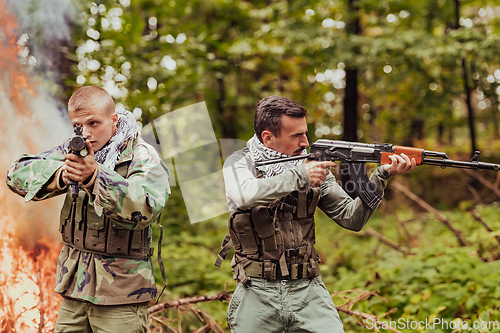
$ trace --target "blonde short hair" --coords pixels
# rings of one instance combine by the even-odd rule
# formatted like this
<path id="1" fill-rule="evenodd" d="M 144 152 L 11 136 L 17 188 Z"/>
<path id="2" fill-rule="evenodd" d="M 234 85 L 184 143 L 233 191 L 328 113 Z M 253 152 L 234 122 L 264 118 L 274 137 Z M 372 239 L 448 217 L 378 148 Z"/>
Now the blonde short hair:
<path id="1" fill-rule="evenodd" d="M 68 102 L 68 112 L 77 112 L 81 110 L 92 106 L 99 109 L 108 115 L 114 114 L 115 110 L 115 105 L 113 99 L 105 89 L 95 86 L 84 86 L 79 89 L 73 93 Z"/>

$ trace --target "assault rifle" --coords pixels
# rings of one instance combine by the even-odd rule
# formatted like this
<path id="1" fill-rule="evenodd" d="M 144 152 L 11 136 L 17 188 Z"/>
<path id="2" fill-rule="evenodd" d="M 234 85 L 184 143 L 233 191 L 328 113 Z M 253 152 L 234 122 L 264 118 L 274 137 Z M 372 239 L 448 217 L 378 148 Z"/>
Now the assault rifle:
<path id="1" fill-rule="evenodd" d="M 346 169 L 354 183 L 354 188 L 362 201 L 372 210 L 376 209 L 382 198 L 376 191 L 374 184 L 370 182 L 367 176 L 365 164 L 368 163 L 391 164 L 392 162 L 389 156 L 404 153 L 411 159 L 416 159 L 416 165 L 423 165 L 423 164 L 440 166 L 443 168 L 449 167 L 471 169 L 484 169 L 498 171 L 500 170 L 500 164 L 483 163 L 479 161 L 479 151 L 475 152 L 470 162 L 452 160 L 443 152 L 428 151 L 420 148 L 397 146 L 386 143 L 381 143 L 367 144 L 354 142 L 326 140 L 322 139 L 313 143 L 310 149 L 310 153 L 301 155 L 274 159 L 260 162 L 256 162 L 256 166 L 261 166 L 274 163 L 308 158 L 309 159 L 320 161 L 339 161 L 347 165 Z"/>
<path id="2" fill-rule="evenodd" d="M 82 134 L 83 130 L 82 126 L 78 123 L 74 128 L 74 135 L 69 141 L 69 148 L 70 152 L 80 157 L 85 157 L 88 153 L 85 138 Z M 78 182 L 68 179 L 68 183 L 71 187 L 73 200 L 78 196 L 79 186 Z"/>

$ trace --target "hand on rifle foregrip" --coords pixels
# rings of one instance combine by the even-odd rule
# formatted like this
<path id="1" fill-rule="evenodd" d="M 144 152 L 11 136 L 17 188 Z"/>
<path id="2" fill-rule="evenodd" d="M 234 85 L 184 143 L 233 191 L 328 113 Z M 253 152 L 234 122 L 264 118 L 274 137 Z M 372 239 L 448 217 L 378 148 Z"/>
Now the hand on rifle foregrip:
<path id="1" fill-rule="evenodd" d="M 416 166 L 416 159 L 414 158 L 410 159 L 406 154 L 403 153 L 399 154 L 395 154 L 388 156 L 391 161 L 391 164 L 386 164 L 383 168 L 392 175 L 396 175 L 403 174 L 409 171 L 413 171 Z"/>

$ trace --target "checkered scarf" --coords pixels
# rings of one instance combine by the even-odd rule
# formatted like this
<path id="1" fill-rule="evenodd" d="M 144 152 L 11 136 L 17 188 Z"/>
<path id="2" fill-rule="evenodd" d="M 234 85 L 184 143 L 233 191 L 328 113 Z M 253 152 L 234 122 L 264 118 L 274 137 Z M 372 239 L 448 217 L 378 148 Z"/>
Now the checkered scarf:
<path id="1" fill-rule="evenodd" d="M 129 138 L 135 139 L 140 133 L 140 128 L 137 126 L 135 118 L 131 112 L 123 110 L 117 110 L 118 118 L 116 134 L 99 150 L 95 154 L 95 161 L 112 170 L 114 169 L 118 160 L 123 145 Z"/>
<path id="2" fill-rule="evenodd" d="M 255 162 L 266 161 L 272 159 L 280 158 L 285 157 L 290 157 L 290 155 L 283 154 L 271 149 L 264 146 L 259 140 L 255 134 L 247 143 L 247 147 L 248 147 L 252 155 Z M 294 161 L 289 161 L 265 165 L 256 167 L 262 173 L 264 178 L 267 178 L 281 174 L 285 171 L 303 163 L 304 160 L 292 160 Z M 304 148 L 303 154 L 307 153 Z"/>

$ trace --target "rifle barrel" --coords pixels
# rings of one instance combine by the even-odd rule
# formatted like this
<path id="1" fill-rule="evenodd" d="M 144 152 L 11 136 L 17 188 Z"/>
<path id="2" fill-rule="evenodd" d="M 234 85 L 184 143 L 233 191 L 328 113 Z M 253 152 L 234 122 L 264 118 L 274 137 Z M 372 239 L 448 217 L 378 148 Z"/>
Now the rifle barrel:
<path id="1" fill-rule="evenodd" d="M 500 164 L 495 164 L 476 161 L 469 162 L 463 161 L 456 161 L 449 159 L 424 158 L 423 157 L 422 163 L 423 164 L 440 166 L 444 168 L 449 167 L 461 168 L 470 169 L 484 169 L 498 171 L 500 170 Z"/>
<path id="2" fill-rule="evenodd" d="M 280 162 L 292 161 L 296 160 L 305 159 L 310 157 L 310 154 L 303 154 L 305 155 L 300 155 L 287 157 L 279 158 L 263 161 L 255 162 L 256 167 L 257 166 L 261 166 L 275 163 Z"/>

